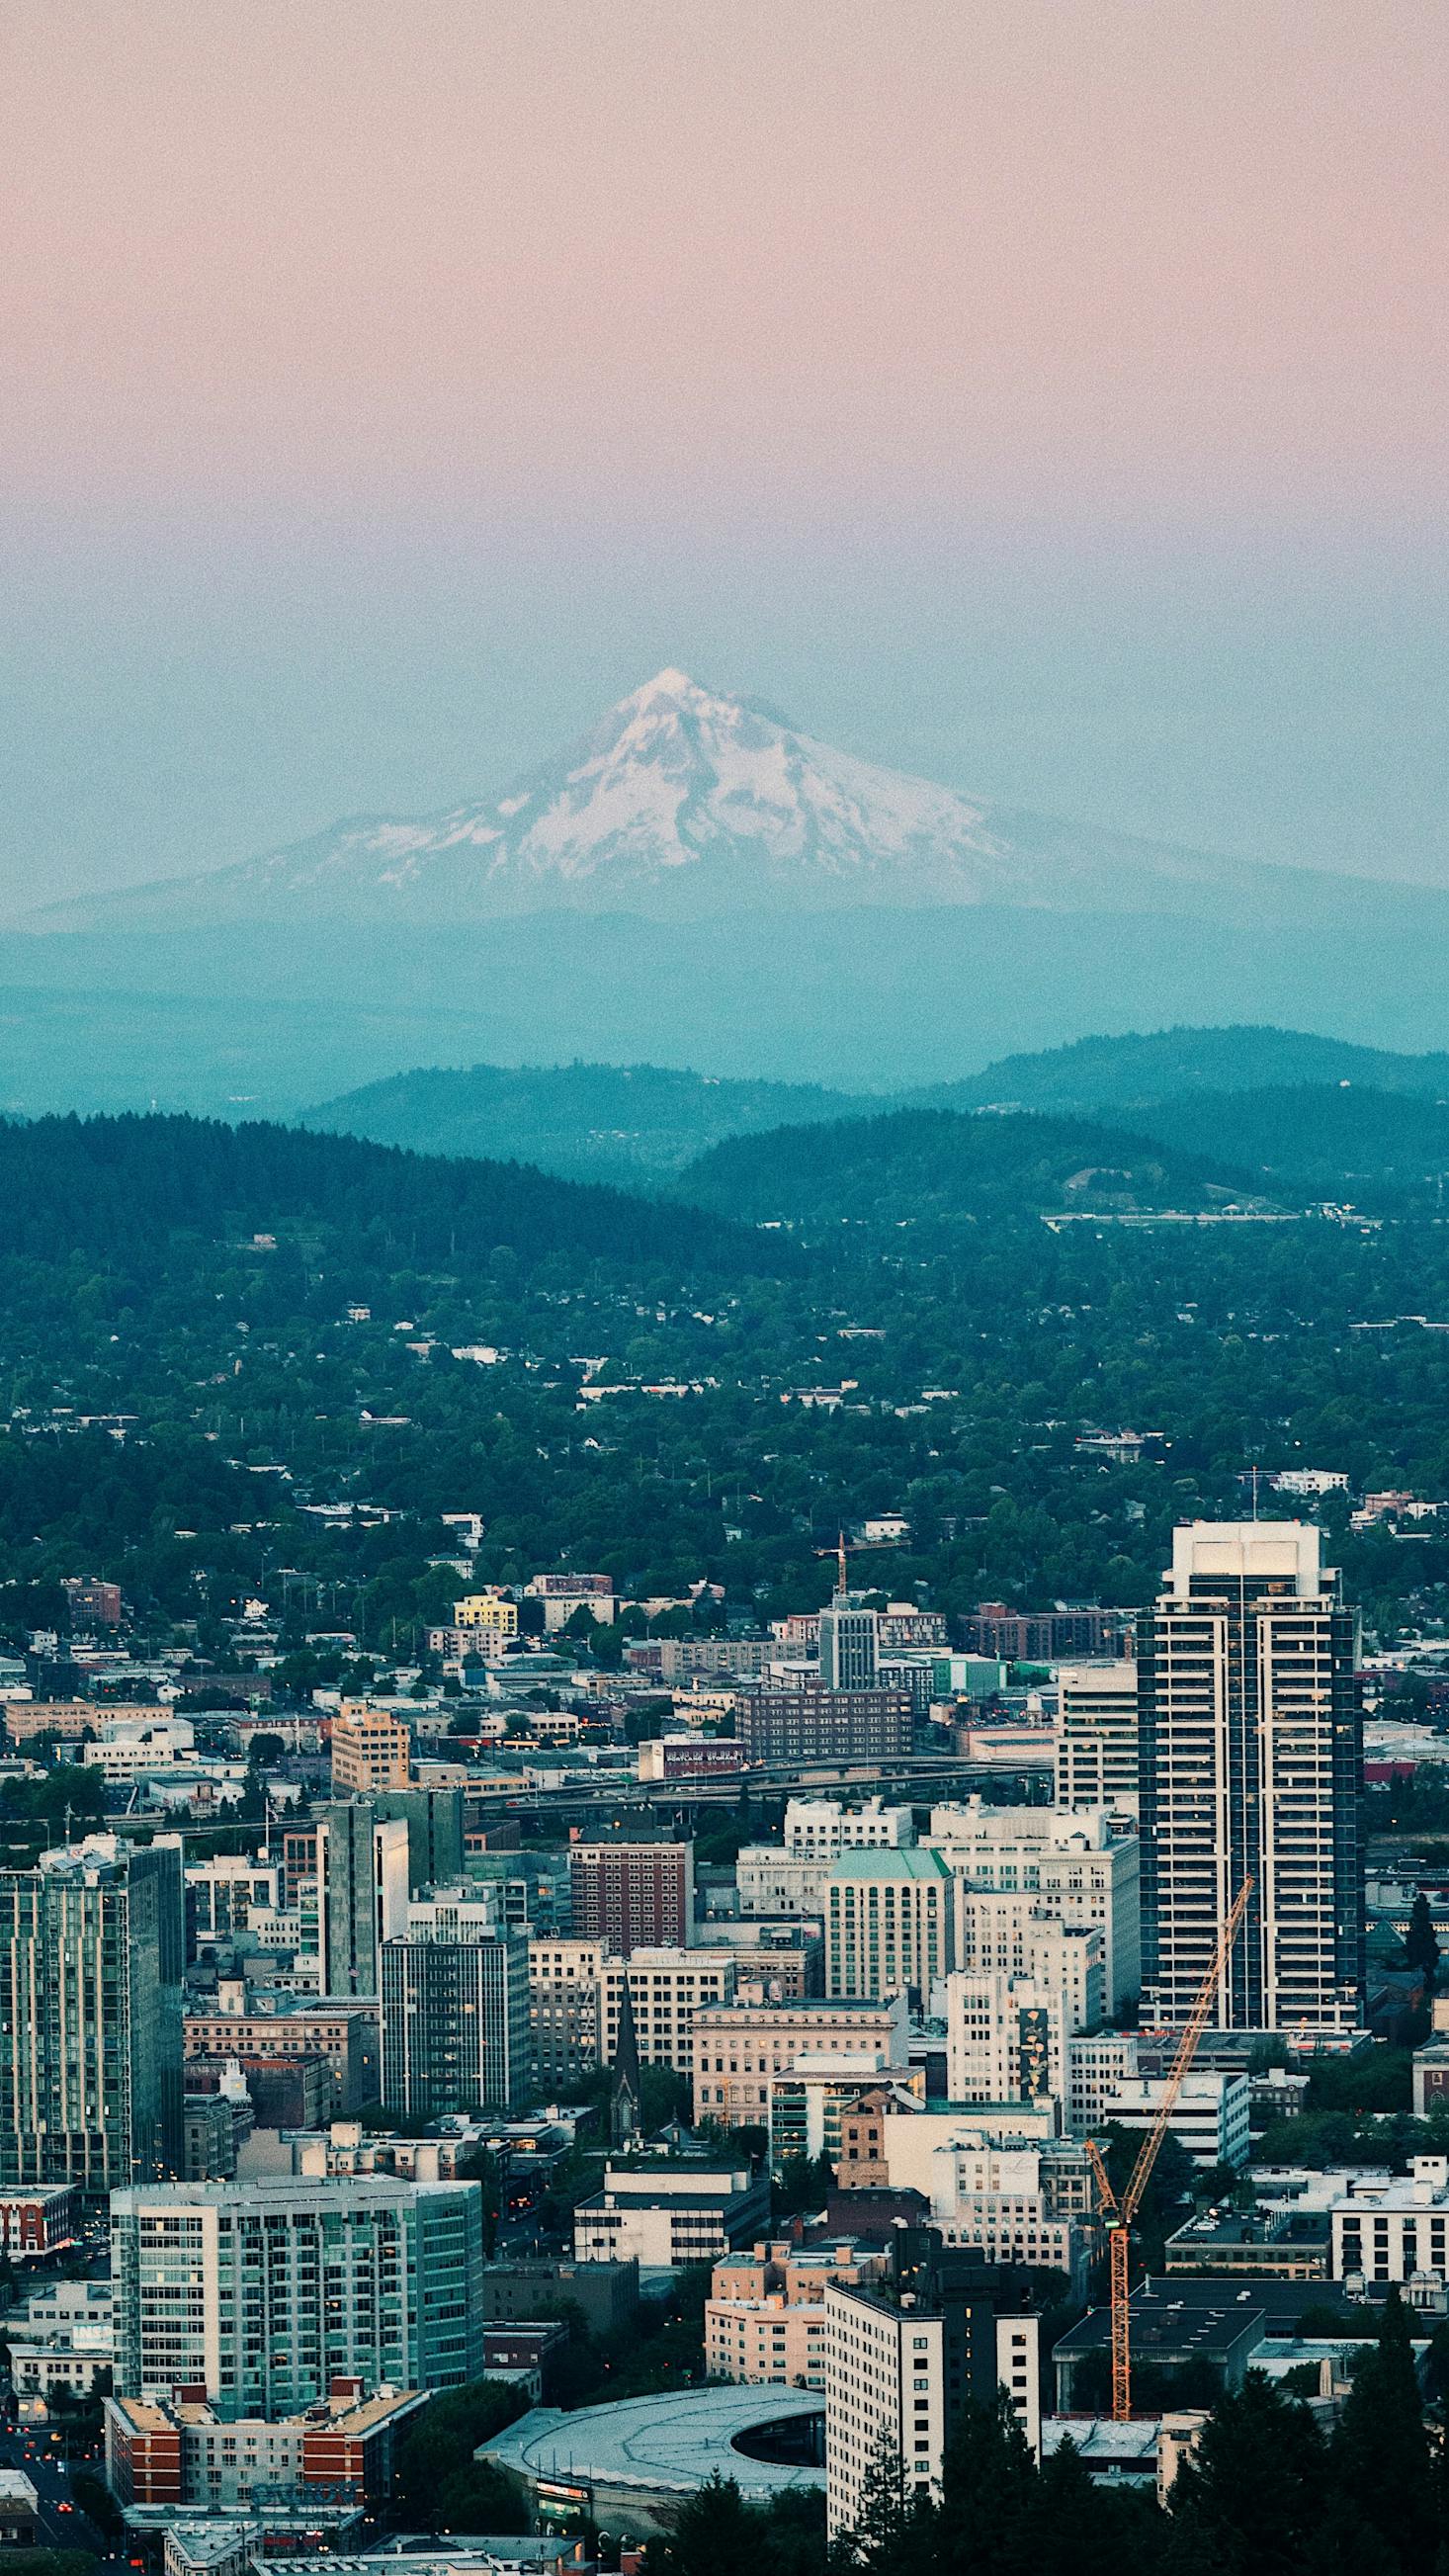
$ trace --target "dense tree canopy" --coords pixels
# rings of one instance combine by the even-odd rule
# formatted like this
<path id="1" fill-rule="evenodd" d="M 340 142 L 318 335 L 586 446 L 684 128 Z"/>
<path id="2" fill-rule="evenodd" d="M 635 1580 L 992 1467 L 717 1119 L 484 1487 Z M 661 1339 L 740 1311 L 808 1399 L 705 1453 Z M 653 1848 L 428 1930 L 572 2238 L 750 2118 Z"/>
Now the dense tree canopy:
<path id="1" fill-rule="evenodd" d="M 1449 1240 L 1438 1223 L 1403 1215 L 1367 1231 L 1316 1217 L 1280 1226 L 1050 1229 L 1008 1193 L 985 1215 L 951 1213 L 875 1165 L 854 1184 L 862 1221 L 804 1242 L 500 1166 L 446 1164 L 330 1136 L 124 1118 L 49 1121 L 0 1133 L 8 1222 L 0 1249 L 0 1636 L 66 1621 L 60 1578 L 93 1570 L 120 1580 L 146 1620 L 222 1620 L 252 1593 L 274 1600 L 299 1651 L 308 1628 L 350 1628 L 378 1654 L 401 1653 L 453 1594 L 443 1512 L 476 1509 L 486 1523 L 479 1575 L 509 1581 L 551 1564 L 598 1567 L 629 1593 L 674 1597 L 702 1578 L 726 1587 L 726 1608 L 765 1617 L 824 1598 L 836 1530 L 874 1511 L 906 1513 L 907 1543 L 856 1560 L 863 1580 L 963 1617 L 980 1600 L 1150 1599 L 1177 1519 L 1242 1511 L 1252 1466 L 1325 1465 L 1364 1485 L 1449 1497 L 1449 1338 L 1407 1318 L 1449 1319 Z M 1332 1560 L 1381 1633 L 1443 1614 L 1449 1598 L 1449 1524 L 1353 1530 L 1333 1497 L 1322 1507 Z M 1138 1465 L 1118 1466 L 1077 1449 L 1082 1430 L 1123 1425 L 1163 1435 Z M 306 1509 L 352 1501 L 371 1508 L 345 1522 Z M 993 1139 L 1021 1121 L 947 1121 Z M 799 1398 L 835 1388 L 829 1408 Z"/>

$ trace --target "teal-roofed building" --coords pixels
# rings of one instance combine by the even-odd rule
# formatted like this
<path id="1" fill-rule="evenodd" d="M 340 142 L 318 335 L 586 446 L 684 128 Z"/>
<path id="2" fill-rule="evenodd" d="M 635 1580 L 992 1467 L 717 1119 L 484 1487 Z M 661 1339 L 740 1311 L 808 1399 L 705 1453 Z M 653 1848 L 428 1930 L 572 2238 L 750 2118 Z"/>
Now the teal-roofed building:
<path id="1" fill-rule="evenodd" d="M 904 1992 L 924 2008 L 934 1982 L 955 1966 L 953 1884 L 950 1870 L 938 1850 L 895 1847 L 843 1851 L 831 1871 L 827 1887 L 826 1996 L 882 2000 Z"/>

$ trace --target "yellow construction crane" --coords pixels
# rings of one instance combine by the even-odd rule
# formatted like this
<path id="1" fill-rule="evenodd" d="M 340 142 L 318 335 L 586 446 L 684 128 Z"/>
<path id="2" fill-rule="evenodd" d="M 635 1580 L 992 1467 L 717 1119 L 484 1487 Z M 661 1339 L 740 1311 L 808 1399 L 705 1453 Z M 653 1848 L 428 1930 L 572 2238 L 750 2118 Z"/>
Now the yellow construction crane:
<path id="1" fill-rule="evenodd" d="M 1097 2183 L 1099 2202 L 1109 2235 L 1113 2420 L 1123 2422 L 1131 2418 L 1130 2295 L 1130 2231 L 1192 2063 L 1255 1884 L 1251 1876 L 1241 1885 L 1222 1930 L 1215 1953 L 1178 2044 L 1157 2113 L 1143 2139 L 1120 2203 L 1114 2193 L 1098 2143 L 1090 2137 L 1085 2143 Z"/>

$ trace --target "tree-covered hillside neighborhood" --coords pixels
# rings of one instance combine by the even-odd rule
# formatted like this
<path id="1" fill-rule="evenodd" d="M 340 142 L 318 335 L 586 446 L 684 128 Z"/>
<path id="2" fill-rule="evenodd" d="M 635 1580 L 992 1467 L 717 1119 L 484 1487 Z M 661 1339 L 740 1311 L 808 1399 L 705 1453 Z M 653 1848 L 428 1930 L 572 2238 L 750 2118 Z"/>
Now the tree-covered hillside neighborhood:
<path id="1" fill-rule="evenodd" d="M 0 1127 L 0 1991 L 23 1997 L 0 2032 L 3 2345 L 27 2544 L 168 2567 L 189 2547 L 267 2549 L 488 2576 L 573 2565 L 717 2576 L 747 2552 L 776 2576 L 996 2576 L 1023 2563 L 1210 2576 L 1337 2565 L 1407 2576 L 1439 2548 L 1449 2355 L 1449 2019 L 1438 1997 L 1449 1911 L 1449 1277 L 1432 1098 L 1392 1137 L 1378 1095 L 1211 1088 L 1212 1050 L 1180 1120 L 1145 1098 L 1029 1107 L 811 1100 L 808 1124 L 771 1125 L 751 1092 L 738 1129 L 661 1077 L 628 1154 L 647 1191 L 314 1129 L 139 1115 Z M 593 1172 L 587 1067 L 536 1107 L 553 1162 Z M 68 1993 L 85 1992 L 99 2050 L 92 2089 L 64 2040 Z"/>

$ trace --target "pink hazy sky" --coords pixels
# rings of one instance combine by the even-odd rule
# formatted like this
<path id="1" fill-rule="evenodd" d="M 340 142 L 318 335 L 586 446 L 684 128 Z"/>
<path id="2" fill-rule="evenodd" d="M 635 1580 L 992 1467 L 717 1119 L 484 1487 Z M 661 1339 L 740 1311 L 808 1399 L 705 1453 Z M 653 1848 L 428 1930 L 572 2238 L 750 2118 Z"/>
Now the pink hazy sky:
<path id="1" fill-rule="evenodd" d="M 0 914 L 42 892 L 239 858 L 364 807 L 416 811 L 503 783 L 665 662 L 779 701 L 807 728 L 980 794 L 1250 856 L 1449 878 L 1444 576 L 1449 10 L 1438 0 L 0 0 Z"/>
<path id="2" fill-rule="evenodd" d="M 0 18 L 6 253 L 0 272 L 0 418 L 8 492 L 38 502 L 231 504 L 300 496 L 385 510 L 398 493 L 537 513 L 737 510 L 762 489 L 807 513 L 1080 500 L 1083 505 L 1330 511 L 1427 503 L 1443 473 L 1448 12 L 1434 0 L 704 0 L 8 0 Z"/>

